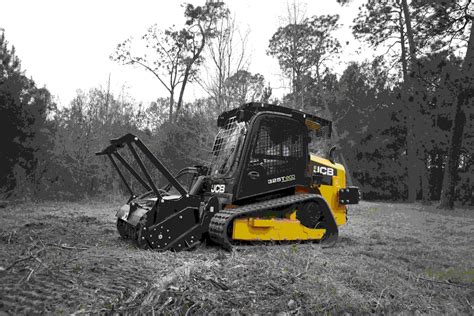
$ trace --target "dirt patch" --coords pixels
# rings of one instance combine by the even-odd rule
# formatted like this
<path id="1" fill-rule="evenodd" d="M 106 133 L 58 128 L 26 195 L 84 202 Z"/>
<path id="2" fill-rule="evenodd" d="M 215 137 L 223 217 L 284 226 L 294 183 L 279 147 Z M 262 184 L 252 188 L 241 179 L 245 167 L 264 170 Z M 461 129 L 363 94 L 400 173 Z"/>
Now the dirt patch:
<path id="1" fill-rule="evenodd" d="M 339 243 L 332 249 L 323 249 L 317 244 L 307 243 L 299 244 L 243 246 L 230 253 L 215 247 L 203 245 L 193 251 L 180 253 L 144 251 L 119 238 L 115 228 L 114 205 L 97 203 L 51 203 L 10 205 L 1 209 L 3 220 L 0 230 L 0 311 L 15 314 L 44 313 L 123 313 L 191 314 L 268 313 L 306 314 L 313 313 L 421 313 L 472 314 L 474 302 L 474 218 L 427 210 L 427 206 L 403 204 L 363 203 L 350 209 L 348 225 L 341 228 Z"/>

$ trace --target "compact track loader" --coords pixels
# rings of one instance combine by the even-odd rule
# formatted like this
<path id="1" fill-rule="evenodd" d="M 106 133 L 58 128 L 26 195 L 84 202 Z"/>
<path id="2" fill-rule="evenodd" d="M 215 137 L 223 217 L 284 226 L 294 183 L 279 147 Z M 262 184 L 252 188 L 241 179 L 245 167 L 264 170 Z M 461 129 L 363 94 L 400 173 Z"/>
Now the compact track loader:
<path id="1" fill-rule="evenodd" d="M 320 134 L 325 130 L 329 136 L 331 132 L 331 122 L 316 116 L 280 106 L 258 103 L 250 103 L 221 114 L 217 121 L 219 130 L 214 143 L 212 161 L 209 166 L 196 166 L 183 169 L 174 176 L 169 171 L 135 135 L 128 134 L 118 139 L 111 140 L 111 144 L 96 155 L 107 155 L 131 194 L 127 203 L 117 211 L 117 228 L 122 237 L 134 240 L 140 248 L 177 251 L 192 248 L 204 240 L 209 240 L 230 250 L 234 244 L 249 241 L 295 241 L 318 240 L 327 246 L 334 245 L 338 237 L 338 226 L 346 223 L 347 205 L 359 202 L 359 191 L 357 187 L 346 187 L 344 166 L 335 162 L 331 153 L 326 159 L 309 153 L 310 133 L 315 131 Z M 147 164 L 160 171 L 170 183 L 160 188 L 154 181 Z M 124 174 L 124 168 L 144 187 L 140 194 L 135 193 Z M 118 151 L 127 146 L 140 172 L 129 163 Z M 184 178 L 190 178 L 189 183 L 184 183 Z"/>

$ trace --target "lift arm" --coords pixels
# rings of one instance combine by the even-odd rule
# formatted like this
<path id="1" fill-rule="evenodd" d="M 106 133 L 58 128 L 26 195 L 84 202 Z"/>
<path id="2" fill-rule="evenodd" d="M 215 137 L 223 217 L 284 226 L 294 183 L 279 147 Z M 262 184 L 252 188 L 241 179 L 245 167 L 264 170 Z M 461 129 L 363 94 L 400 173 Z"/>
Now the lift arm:
<path id="1" fill-rule="evenodd" d="M 95 154 L 98 155 L 107 155 L 123 181 L 131 195 L 135 196 L 132 189 L 126 180 L 119 166 L 115 160 L 114 157 L 123 165 L 146 190 L 152 190 L 156 195 L 158 199 L 162 198 L 158 188 L 151 176 L 137 151 L 137 149 L 162 173 L 172 186 L 176 188 L 179 193 L 183 196 L 188 194 L 188 192 L 170 172 L 157 157 L 153 155 L 151 151 L 147 147 L 137 136 L 129 133 L 117 139 L 113 139 L 110 141 L 110 145 L 103 150 Z M 146 181 L 139 174 L 118 152 L 119 149 L 124 147 L 126 144 L 139 167 L 142 173 L 145 177 Z"/>

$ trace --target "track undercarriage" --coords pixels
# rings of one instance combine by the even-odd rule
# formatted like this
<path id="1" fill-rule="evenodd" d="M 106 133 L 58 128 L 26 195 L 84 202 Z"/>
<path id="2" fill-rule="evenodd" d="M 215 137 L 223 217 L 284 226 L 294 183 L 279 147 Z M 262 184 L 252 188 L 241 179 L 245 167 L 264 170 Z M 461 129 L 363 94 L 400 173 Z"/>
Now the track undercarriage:
<path id="1" fill-rule="evenodd" d="M 169 250 L 179 251 L 195 247 L 207 236 L 210 241 L 219 245 L 230 251 L 236 241 L 317 241 L 322 240 L 324 246 L 330 247 L 337 241 L 338 231 L 337 225 L 327 204 L 320 195 L 312 194 L 300 194 L 247 205 L 240 207 L 224 209 L 216 213 L 207 221 L 199 221 L 198 208 L 188 207 L 171 215 L 159 222 L 150 223 L 150 218 L 154 216 L 152 208 L 148 210 L 138 207 L 130 212 L 129 205 L 123 206 L 117 215 L 117 228 L 122 238 L 133 240 L 141 248 L 146 249 Z M 211 213 L 210 208 L 214 206 L 217 210 L 217 201 L 213 201 L 215 205 L 209 204 L 204 212 Z M 186 230 L 177 230 L 177 227 L 186 227 Z"/>
<path id="2" fill-rule="evenodd" d="M 236 208 L 225 209 L 217 213 L 212 219 L 209 227 L 210 239 L 225 248 L 230 250 L 234 240 L 277 241 L 306 240 L 323 240 L 328 247 L 337 241 L 338 229 L 334 218 L 327 204 L 321 196 L 314 194 L 302 194 L 269 200 Z M 317 216 L 310 220 L 306 219 L 306 226 L 296 217 L 310 211 Z M 282 225 L 277 225 L 280 221 L 285 223 Z"/>

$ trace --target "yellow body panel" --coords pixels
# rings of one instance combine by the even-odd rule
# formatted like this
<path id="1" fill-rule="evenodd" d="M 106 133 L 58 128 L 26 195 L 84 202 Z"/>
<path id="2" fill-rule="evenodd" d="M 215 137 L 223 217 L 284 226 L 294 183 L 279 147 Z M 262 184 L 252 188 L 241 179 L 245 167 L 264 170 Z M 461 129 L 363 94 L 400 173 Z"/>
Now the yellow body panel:
<path id="1" fill-rule="evenodd" d="M 237 240 L 260 240 L 264 241 L 277 240 L 320 240 L 324 235 L 326 229 L 311 229 L 301 225 L 299 221 L 285 218 L 273 218 L 269 219 L 251 218 L 242 218 L 234 220 L 233 227 L 232 239 Z"/>
<path id="2" fill-rule="evenodd" d="M 304 226 L 296 218 L 297 209 L 285 218 L 241 218 L 234 220 L 233 224 L 232 239 L 237 240 L 260 240 L 264 241 L 275 240 L 319 240 L 323 238 L 326 229 L 312 229 Z M 311 162 L 326 166 L 334 169 L 338 172 L 332 178 L 332 185 L 314 185 L 313 189 L 320 193 L 328 204 L 335 218 L 337 226 L 346 225 L 346 206 L 338 203 L 338 190 L 346 187 L 345 168 L 340 164 L 336 163 L 334 164 L 328 160 L 311 154 Z M 298 194 L 298 188 L 295 193 Z"/>
<path id="3" fill-rule="evenodd" d="M 339 189 L 346 187 L 346 183 L 345 170 L 344 166 L 338 163 L 333 164 L 327 159 L 316 156 L 311 153 L 311 161 L 333 168 L 337 171 L 337 175 L 332 177 L 333 181 L 332 187 L 331 185 L 314 185 L 314 189 L 318 190 L 328 204 L 336 220 L 337 225 L 340 226 L 346 224 L 346 214 L 347 210 L 345 205 L 339 204 L 338 197 L 338 193 Z"/>

